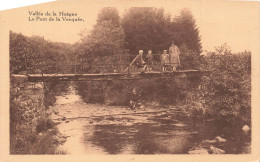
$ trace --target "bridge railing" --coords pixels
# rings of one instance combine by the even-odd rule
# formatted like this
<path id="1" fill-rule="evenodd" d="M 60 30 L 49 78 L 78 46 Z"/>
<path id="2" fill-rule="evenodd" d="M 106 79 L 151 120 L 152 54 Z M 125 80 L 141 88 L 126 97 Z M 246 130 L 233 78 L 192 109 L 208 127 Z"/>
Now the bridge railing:
<path id="1" fill-rule="evenodd" d="M 127 73 L 138 72 L 142 71 L 142 68 L 138 67 L 134 61 L 132 64 L 132 62 L 136 57 L 138 55 L 121 55 L 120 57 L 116 56 L 114 56 L 118 58 L 119 59 L 112 63 L 106 63 L 92 64 L 88 64 L 87 61 L 81 60 L 81 63 L 73 64 L 70 65 L 74 70 L 75 73 L 87 73 L 85 72 L 92 73 L 114 73 L 112 72 L 121 73 Z M 160 71 L 162 70 L 161 59 L 161 54 L 153 54 L 154 59 L 152 65 L 150 65 L 153 71 Z M 146 55 L 144 55 L 143 58 L 146 63 Z"/>
<path id="2" fill-rule="evenodd" d="M 100 62 L 96 61 L 95 63 L 91 63 L 86 59 L 82 59 L 75 61 L 71 62 L 57 63 L 52 63 L 51 65 L 45 64 L 37 64 L 31 65 L 27 67 L 27 74 L 40 73 L 50 74 L 61 73 L 59 74 L 66 73 L 80 74 L 87 73 L 129 73 L 138 72 L 142 71 L 142 68 L 139 68 L 136 64 L 136 63 L 131 64 L 131 63 L 135 58 L 138 55 L 134 55 L 124 54 L 126 55 L 121 55 L 111 56 L 116 58 L 114 58 L 110 59 L 114 61 L 112 61 L 108 63 L 106 62 Z M 162 71 L 161 56 L 161 54 L 152 54 L 153 56 L 153 64 L 148 66 L 153 69 L 151 70 L 158 72 Z M 145 53 L 143 56 L 144 61 L 147 62 Z"/>

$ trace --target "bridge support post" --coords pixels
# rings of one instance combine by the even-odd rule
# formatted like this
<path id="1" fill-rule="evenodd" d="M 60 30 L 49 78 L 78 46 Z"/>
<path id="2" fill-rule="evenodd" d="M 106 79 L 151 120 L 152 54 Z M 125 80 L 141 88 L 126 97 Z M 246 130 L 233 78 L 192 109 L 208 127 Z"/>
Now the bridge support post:
<path id="1" fill-rule="evenodd" d="M 76 65 L 74 65 L 74 74 L 76 74 Z"/>

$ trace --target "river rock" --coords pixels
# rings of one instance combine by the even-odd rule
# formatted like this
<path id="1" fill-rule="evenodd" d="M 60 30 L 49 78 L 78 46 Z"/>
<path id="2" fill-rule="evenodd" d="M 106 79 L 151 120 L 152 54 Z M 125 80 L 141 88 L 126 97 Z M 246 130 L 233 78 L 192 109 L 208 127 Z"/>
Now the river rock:
<path id="1" fill-rule="evenodd" d="M 62 137 L 61 137 L 57 138 L 57 139 L 59 143 L 63 143 L 66 142 L 66 138 Z"/>
<path id="2" fill-rule="evenodd" d="M 249 126 L 245 125 L 242 127 L 242 131 L 244 132 L 248 132 L 250 130 Z"/>
<path id="3" fill-rule="evenodd" d="M 140 106 L 141 110 L 142 109 L 146 107 L 143 105 Z"/>
<path id="4" fill-rule="evenodd" d="M 51 115 L 52 114 L 52 110 L 51 109 L 47 109 L 46 111 L 46 115 Z"/>
<path id="5" fill-rule="evenodd" d="M 214 154 L 225 154 L 225 151 L 216 147 L 212 146 L 210 146 L 210 152 Z"/>
<path id="6" fill-rule="evenodd" d="M 61 123 L 60 121 L 59 121 L 54 123 L 57 125 Z"/>
<path id="7" fill-rule="evenodd" d="M 62 138 L 62 134 L 58 132 L 56 135 L 56 136 L 60 138 L 61 136 Z"/>
<path id="8" fill-rule="evenodd" d="M 218 142 L 223 143 L 227 142 L 227 140 L 219 136 L 215 137 L 215 140 Z"/>
<path id="9" fill-rule="evenodd" d="M 53 129 L 49 129 L 47 130 L 51 133 L 54 133 L 56 131 Z"/>
<path id="10" fill-rule="evenodd" d="M 150 102 L 145 105 L 148 107 L 159 107 L 160 105 L 158 102 L 154 101 Z"/>
<path id="11" fill-rule="evenodd" d="M 53 113 L 57 115 L 59 113 L 57 108 L 54 108 L 53 106 Z"/>
<path id="12" fill-rule="evenodd" d="M 215 140 L 205 140 L 201 143 L 206 143 L 210 144 L 218 142 Z"/>
<path id="13" fill-rule="evenodd" d="M 192 150 L 187 153 L 189 154 L 209 154 L 208 150 L 203 148 L 199 148 L 201 149 Z"/>

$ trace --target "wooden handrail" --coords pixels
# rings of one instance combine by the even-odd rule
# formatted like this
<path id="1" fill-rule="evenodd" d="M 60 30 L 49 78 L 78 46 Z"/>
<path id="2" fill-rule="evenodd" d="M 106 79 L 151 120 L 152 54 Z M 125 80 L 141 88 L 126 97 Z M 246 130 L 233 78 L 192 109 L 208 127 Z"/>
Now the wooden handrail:
<path id="1" fill-rule="evenodd" d="M 135 61 L 139 55 L 139 53 L 135 58 L 129 65 L 127 68 L 127 69 L 124 70 L 125 73 L 128 69 L 129 71 L 129 69 L 131 66 Z"/>

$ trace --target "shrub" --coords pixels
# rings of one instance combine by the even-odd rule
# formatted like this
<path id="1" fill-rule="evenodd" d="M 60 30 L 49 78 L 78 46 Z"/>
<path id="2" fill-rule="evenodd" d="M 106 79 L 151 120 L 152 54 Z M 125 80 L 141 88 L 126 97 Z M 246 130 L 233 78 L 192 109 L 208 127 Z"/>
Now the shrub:
<path id="1" fill-rule="evenodd" d="M 231 121 L 237 120 L 250 124 L 251 118 L 251 54 L 247 53 L 236 55 L 232 54 L 228 54 L 218 55 L 214 54 L 206 57 L 204 61 L 209 64 L 208 70 L 211 70 L 211 75 L 202 79 L 202 89 L 199 94 L 204 97 L 206 110 L 209 113 L 222 120 Z"/>
<path id="2" fill-rule="evenodd" d="M 36 126 L 36 130 L 38 133 L 46 131 L 49 129 L 53 128 L 55 124 L 54 123 L 51 119 L 43 117 L 41 117 L 38 121 L 37 125 Z"/>

